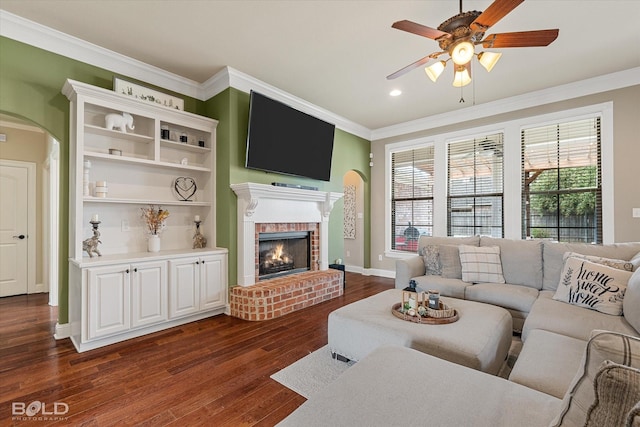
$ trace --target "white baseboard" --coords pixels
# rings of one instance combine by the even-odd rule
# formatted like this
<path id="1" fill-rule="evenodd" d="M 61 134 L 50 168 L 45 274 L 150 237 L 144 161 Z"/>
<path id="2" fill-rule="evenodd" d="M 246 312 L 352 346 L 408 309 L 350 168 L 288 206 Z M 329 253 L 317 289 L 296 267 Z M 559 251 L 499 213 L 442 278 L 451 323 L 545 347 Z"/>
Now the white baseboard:
<path id="1" fill-rule="evenodd" d="M 361 274 L 367 276 L 376 276 L 390 278 L 395 278 L 395 270 L 387 270 L 377 269 L 365 268 L 358 266 L 349 265 L 345 265 L 345 271 Z"/>
<path id="2" fill-rule="evenodd" d="M 71 337 L 71 323 L 63 324 L 56 323 L 55 327 L 54 338 L 57 340 Z"/>

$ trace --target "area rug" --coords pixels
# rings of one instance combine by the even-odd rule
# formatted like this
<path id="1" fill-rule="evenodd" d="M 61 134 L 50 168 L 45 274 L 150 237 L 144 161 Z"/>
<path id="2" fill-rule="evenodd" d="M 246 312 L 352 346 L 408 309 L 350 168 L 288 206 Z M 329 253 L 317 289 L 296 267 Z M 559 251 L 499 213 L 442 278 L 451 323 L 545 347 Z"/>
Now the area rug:
<path id="1" fill-rule="evenodd" d="M 354 362 L 345 363 L 332 358 L 328 345 L 325 346 L 311 353 L 272 375 L 271 378 L 299 394 L 308 399 L 312 395 L 333 381 L 351 366 Z"/>
<path id="2" fill-rule="evenodd" d="M 345 363 L 332 358 L 328 345 L 325 346 L 311 353 L 272 375 L 271 378 L 297 393 L 308 399 L 315 393 L 321 390 L 336 379 L 351 366 L 356 362 Z M 511 345 L 508 356 L 498 374 L 498 376 L 507 379 L 515 363 L 522 347 L 522 342 L 519 336 L 514 336 Z"/>

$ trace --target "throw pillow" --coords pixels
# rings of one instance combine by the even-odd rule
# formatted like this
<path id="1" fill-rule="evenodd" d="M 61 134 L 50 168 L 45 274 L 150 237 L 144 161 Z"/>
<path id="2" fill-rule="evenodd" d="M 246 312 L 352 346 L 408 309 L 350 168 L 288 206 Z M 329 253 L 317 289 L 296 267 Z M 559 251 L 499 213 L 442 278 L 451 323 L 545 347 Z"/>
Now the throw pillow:
<path id="1" fill-rule="evenodd" d="M 439 255 L 439 249 L 438 245 L 426 245 L 420 249 L 420 253 L 419 253 L 422 257 L 424 262 L 426 271 L 426 275 L 442 275 L 442 270 Z"/>
<path id="2" fill-rule="evenodd" d="M 470 283 L 505 283 L 500 256 L 500 246 L 494 246 L 477 247 L 465 245 L 460 245 L 459 249 L 460 259 L 462 270 L 462 281 Z"/>
<path id="3" fill-rule="evenodd" d="M 640 338 L 610 331 L 594 330 L 587 344 L 583 355 L 581 364 L 562 401 L 561 410 L 552 423 L 552 427 L 569 426 L 584 426 L 587 419 L 587 412 L 595 400 L 594 379 L 604 361 L 608 360 L 621 365 L 629 366 L 636 369 L 640 369 Z"/>
<path id="4" fill-rule="evenodd" d="M 553 299 L 612 315 L 622 315 L 623 309 L 623 300 L 628 281 L 632 273 L 573 257 L 569 257 L 565 261 L 559 284 Z"/>
<path id="5" fill-rule="evenodd" d="M 460 261 L 459 250 L 457 245 L 439 245 L 439 255 L 442 272 L 442 277 L 446 278 L 461 279 L 462 277 L 462 269 Z"/>
<path id="6" fill-rule="evenodd" d="M 627 271 L 633 271 L 633 265 L 631 261 L 627 261 L 618 259 L 614 259 L 606 258 L 598 256 L 590 255 L 585 255 L 574 252 L 565 252 L 563 258 L 565 260 L 570 257 L 580 258 L 591 262 L 608 266 L 614 268 Z"/>
<path id="7" fill-rule="evenodd" d="M 622 426 L 626 420 L 628 413 L 632 410 L 635 403 L 640 400 L 640 370 L 606 360 L 601 366 L 594 379 L 595 399 L 587 413 L 586 427 L 617 426 Z"/>

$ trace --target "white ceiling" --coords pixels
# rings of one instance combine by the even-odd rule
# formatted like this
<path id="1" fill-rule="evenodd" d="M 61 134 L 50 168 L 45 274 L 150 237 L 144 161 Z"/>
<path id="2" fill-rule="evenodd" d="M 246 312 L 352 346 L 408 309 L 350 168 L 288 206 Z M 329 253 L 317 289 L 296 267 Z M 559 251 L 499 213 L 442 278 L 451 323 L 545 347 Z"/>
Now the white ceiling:
<path id="1" fill-rule="evenodd" d="M 472 84 L 463 88 L 464 103 L 459 103 L 461 91 L 451 85 L 452 71 L 449 65 L 436 84 L 431 82 L 420 67 L 395 80 L 386 80 L 387 75 L 439 49 L 435 41 L 391 28 L 393 21 L 408 19 L 434 28 L 459 11 L 459 1 L 346 0 L 298 1 L 131 0 L 127 1 L 88 0 L 0 0 L 0 9 L 197 82 L 203 82 L 228 66 L 372 130 L 429 116 L 640 66 L 640 32 L 635 24 L 640 16 L 640 1 L 588 0 L 527 0 L 490 29 L 486 34 L 556 28 L 560 29 L 558 39 L 547 47 L 501 49 L 503 56 L 491 73 L 474 64 Z M 462 10 L 485 10 L 492 0 L 464 0 Z M 396 88 L 404 91 L 400 97 L 389 97 L 389 91 Z"/>

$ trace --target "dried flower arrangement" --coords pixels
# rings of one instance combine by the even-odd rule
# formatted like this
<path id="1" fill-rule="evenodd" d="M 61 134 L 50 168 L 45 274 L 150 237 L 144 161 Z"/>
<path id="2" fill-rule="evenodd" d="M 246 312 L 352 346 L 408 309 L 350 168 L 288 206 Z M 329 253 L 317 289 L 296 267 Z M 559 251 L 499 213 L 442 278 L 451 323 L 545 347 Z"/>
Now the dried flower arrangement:
<path id="1" fill-rule="evenodd" d="M 160 233 L 166 226 L 165 222 L 168 217 L 170 213 L 168 210 L 164 210 L 159 206 L 149 205 L 149 207 L 141 208 L 142 213 L 142 217 L 145 221 L 149 232 L 152 235 L 159 235 Z"/>

